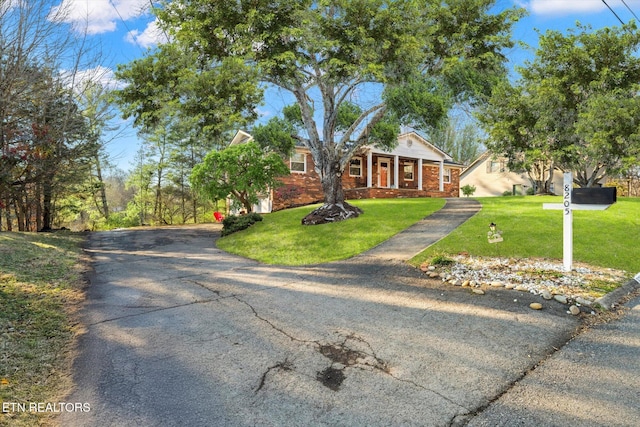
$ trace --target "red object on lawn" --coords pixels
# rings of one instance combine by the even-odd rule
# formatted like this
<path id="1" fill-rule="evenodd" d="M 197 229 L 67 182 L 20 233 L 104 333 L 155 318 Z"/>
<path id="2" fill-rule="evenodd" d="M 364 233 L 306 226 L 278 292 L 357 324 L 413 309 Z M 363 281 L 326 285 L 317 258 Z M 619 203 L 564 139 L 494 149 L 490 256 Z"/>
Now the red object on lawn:
<path id="1" fill-rule="evenodd" d="M 224 220 L 224 216 L 219 212 L 218 211 L 214 212 L 214 217 L 217 222 L 222 222 Z"/>

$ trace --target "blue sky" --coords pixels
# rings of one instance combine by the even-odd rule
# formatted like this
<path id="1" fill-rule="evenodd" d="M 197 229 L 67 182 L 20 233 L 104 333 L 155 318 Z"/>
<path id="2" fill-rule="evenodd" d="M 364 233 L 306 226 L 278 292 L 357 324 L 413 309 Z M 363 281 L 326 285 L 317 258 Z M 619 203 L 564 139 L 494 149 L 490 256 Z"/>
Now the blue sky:
<path id="1" fill-rule="evenodd" d="M 156 27 L 153 16 L 149 11 L 151 0 L 53 0 L 54 7 L 68 7 L 69 12 L 65 22 L 80 32 L 86 32 L 91 40 L 101 47 L 103 54 L 100 66 L 102 79 L 106 84 L 110 83 L 117 64 L 129 62 L 142 56 L 147 49 L 164 40 L 164 36 Z M 529 14 L 516 25 L 513 38 L 534 47 L 537 45 L 538 31 L 543 33 L 548 30 L 564 31 L 575 26 L 576 21 L 589 25 L 594 29 L 620 25 L 618 18 L 610 11 L 602 0 L 496 0 L 496 10 L 517 6 L 526 8 Z M 122 169 L 127 170 L 131 168 L 131 162 L 138 147 L 135 129 L 123 122 L 123 133 L 108 145 L 109 152 L 114 162 Z M 632 11 L 640 17 L 640 0 L 605 0 L 625 24 L 634 18 Z M 531 57 L 531 53 L 522 47 L 517 47 L 508 52 L 508 57 L 512 65 L 521 65 L 525 59 Z M 279 103 L 277 98 L 266 102 L 260 111 L 265 116 L 276 114 Z"/>

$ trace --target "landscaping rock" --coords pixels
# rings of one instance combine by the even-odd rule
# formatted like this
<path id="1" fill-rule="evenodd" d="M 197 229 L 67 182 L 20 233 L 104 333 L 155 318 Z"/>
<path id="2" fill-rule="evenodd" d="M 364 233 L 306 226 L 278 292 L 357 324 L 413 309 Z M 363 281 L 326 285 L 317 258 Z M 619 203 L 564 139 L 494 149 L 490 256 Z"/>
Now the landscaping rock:
<path id="1" fill-rule="evenodd" d="M 550 291 L 544 290 L 541 294 L 542 298 L 546 300 L 551 300 L 553 297 Z"/>
<path id="2" fill-rule="evenodd" d="M 474 288 L 473 290 L 472 288 L 472 291 L 474 294 L 483 295 L 486 293 L 481 289 Z"/>
<path id="3" fill-rule="evenodd" d="M 569 312 L 574 316 L 580 314 L 581 311 L 580 310 L 577 306 L 573 305 L 572 304 L 569 308 Z"/>
<path id="4" fill-rule="evenodd" d="M 536 310 L 541 310 L 543 308 L 542 304 L 538 303 L 532 303 L 529 305 L 531 309 Z"/>
<path id="5" fill-rule="evenodd" d="M 554 298 L 557 301 L 563 304 L 567 304 L 568 300 L 566 296 L 562 295 L 555 295 Z"/>
<path id="6" fill-rule="evenodd" d="M 592 303 L 593 302 L 582 297 L 578 296 L 575 301 L 576 301 L 577 304 L 588 306 L 591 306 Z"/>

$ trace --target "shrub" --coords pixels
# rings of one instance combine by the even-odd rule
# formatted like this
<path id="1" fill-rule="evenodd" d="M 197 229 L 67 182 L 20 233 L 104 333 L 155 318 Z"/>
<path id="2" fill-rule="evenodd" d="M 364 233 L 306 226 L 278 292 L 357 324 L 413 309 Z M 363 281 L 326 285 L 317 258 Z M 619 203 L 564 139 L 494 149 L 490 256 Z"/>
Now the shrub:
<path id="1" fill-rule="evenodd" d="M 502 193 L 502 196 L 511 196 L 513 195 L 513 191 L 507 190 Z"/>
<path id="2" fill-rule="evenodd" d="M 445 266 L 454 264 L 455 262 L 454 260 L 450 258 L 443 254 L 438 254 L 431 259 L 430 265 L 437 266 Z"/>
<path id="3" fill-rule="evenodd" d="M 526 195 L 530 195 L 531 196 L 535 194 L 535 189 L 532 187 L 528 187 L 526 191 Z"/>
<path id="4" fill-rule="evenodd" d="M 264 220 L 260 214 L 252 212 L 248 214 L 239 216 L 233 215 L 227 216 L 223 221 L 223 228 L 221 233 L 222 237 L 233 233 L 247 228 L 256 222 Z"/>
<path id="5" fill-rule="evenodd" d="M 464 196 L 468 197 L 474 194 L 476 190 L 476 187 L 468 184 L 460 188 Z"/>

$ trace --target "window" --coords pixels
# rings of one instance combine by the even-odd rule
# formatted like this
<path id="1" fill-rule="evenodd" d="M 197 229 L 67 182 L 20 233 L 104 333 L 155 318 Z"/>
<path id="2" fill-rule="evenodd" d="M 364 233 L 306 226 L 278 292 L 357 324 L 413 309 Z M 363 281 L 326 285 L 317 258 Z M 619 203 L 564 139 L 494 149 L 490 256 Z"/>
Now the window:
<path id="1" fill-rule="evenodd" d="M 404 165 L 404 180 L 407 181 L 413 181 L 414 179 L 414 162 L 405 162 Z"/>
<path id="2" fill-rule="evenodd" d="M 487 173 L 496 173 L 501 172 L 499 173 L 505 172 L 506 169 L 504 160 L 496 159 L 491 159 L 487 164 Z"/>
<path id="3" fill-rule="evenodd" d="M 446 183 L 451 183 L 451 169 L 449 168 L 445 168 L 443 172 L 443 182 Z"/>
<path id="4" fill-rule="evenodd" d="M 290 159 L 290 169 L 292 172 L 305 173 L 306 171 L 306 153 L 294 153 Z"/>
<path id="5" fill-rule="evenodd" d="M 350 160 L 349 169 L 349 176 L 354 177 L 361 177 L 362 175 L 362 159 L 358 157 L 355 157 Z"/>

